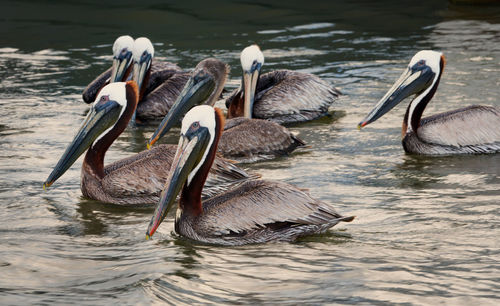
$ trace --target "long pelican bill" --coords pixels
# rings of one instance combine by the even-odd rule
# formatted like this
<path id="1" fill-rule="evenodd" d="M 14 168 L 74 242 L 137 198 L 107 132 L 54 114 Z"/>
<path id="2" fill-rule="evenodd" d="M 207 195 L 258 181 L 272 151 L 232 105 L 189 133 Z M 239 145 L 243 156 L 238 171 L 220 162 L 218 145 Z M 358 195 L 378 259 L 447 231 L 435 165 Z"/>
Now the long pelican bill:
<path id="1" fill-rule="evenodd" d="M 152 62 L 152 56 L 151 54 L 146 52 L 143 56 L 142 55 L 139 62 L 134 62 L 133 71 L 133 78 L 137 83 L 139 88 L 139 92 L 141 89 L 144 84 L 143 83 L 146 77 L 146 74 Z"/>
<path id="2" fill-rule="evenodd" d="M 407 97 L 414 94 L 419 93 L 426 89 L 430 84 L 436 74 L 427 66 L 417 66 L 407 68 L 405 72 L 400 77 L 386 94 L 381 99 L 365 118 L 358 124 L 358 129 L 359 129 L 375 121 L 389 111 Z"/>
<path id="3" fill-rule="evenodd" d="M 132 51 L 127 50 L 123 50 L 119 55 L 114 57 L 113 60 L 112 69 L 112 73 L 110 79 L 110 83 L 123 81 L 123 76 L 124 78 L 125 74 L 129 67 L 132 60 Z"/>
<path id="4" fill-rule="evenodd" d="M 43 184 L 43 189 L 50 187 L 58 178 L 64 174 L 67 170 L 92 144 L 97 138 L 101 134 L 113 125 L 118 120 L 122 107 L 120 104 L 112 100 L 107 100 L 109 101 L 99 102 L 93 107 L 91 109 L 73 140 L 69 145 L 51 173 Z"/>
<path id="5" fill-rule="evenodd" d="M 187 112 L 193 107 L 200 104 L 208 99 L 208 98 L 214 90 L 216 83 L 212 76 L 206 73 L 202 72 L 191 76 L 169 111 L 148 141 L 147 146 L 148 149 L 157 141 L 167 133 L 174 125 L 178 123 Z"/>
<path id="6" fill-rule="evenodd" d="M 255 63 L 250 70 L 243 72 L 243 80 L 244 88 L 243 86 L 244 94 L 244 117 L 248 118 L 252 118 L 252 112 L 254 103 L 255 95 L 256 88 L 260 73 L 261 63 Z"/>
<path id="7" fill-rule="evenodd" d="M 146 234 L 146 239 L 148 239 L 153 235 L 172 207 L 181 189 L 184 185 L 193 169 L 198 165 L 207 148 L 210 141 L 210 134 L 206 128 L 200 127 L 197 131 L 193 132 L 188 131 L 185 135 L 181 135 L 176 153 L 170 169 L 169 177 L 167 179 L 164 189 L 161 194 L 160 200 L 156 208 L 153 216 L 149 224 Z"/>

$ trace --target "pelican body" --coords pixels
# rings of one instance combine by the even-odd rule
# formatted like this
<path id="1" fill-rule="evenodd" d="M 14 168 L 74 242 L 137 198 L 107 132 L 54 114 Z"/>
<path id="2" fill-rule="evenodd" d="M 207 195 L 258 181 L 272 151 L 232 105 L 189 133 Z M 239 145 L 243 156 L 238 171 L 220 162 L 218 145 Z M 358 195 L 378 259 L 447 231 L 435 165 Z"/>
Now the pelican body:
<path id="1" fill-rule="evenodd" d="M 86 151 L 81 172 L 81 189 L 84 196 L 95 200 L 122 205 L 132 205 L 151 204 L 158 201 L 160 192 L 167 179 L 168 174 L 176 149 L 175 145 L 167 145 L 159 146 L 152 150 L 139 153 L 131 157 L 120 160 L 105 167 L 104 162 L 105 153 L 117 137 L 124 131 L 136 108 L 138 99 L 138 87 L 134 80 L 126 83 L 120 82 L 112 83 L 104 87 L 99 94 L 90 111 L 77 134 L 44 184 L 44 188 L 49 187 Z M 211 188 L 203 193 L 205 197 L 212 196 L 228 188 L 232 184 L 237 184 L 252 177 L 228 161 L 218 158 L 210 172 L 209 179 Z"/>
<path id="2" fill-rule="evenodd" d="M 83 100 L 87 103 L 93 103 L 99 92 L 105 85 L 113 82 L 126 81 L 131 77 L 139 85 L 139 101 L 134 118 L 145 120 L 164 117 L 174 102 L 189 77 L 189 73 L 181 70 L 177 65 L 169 62 L 153 61 L 154 55 L 154 48 L 150 40 L 144 37 L 137 38 L 135 41 L 129 36 L 122 36 L 117 39 L 113 46 L 113 66 L 99 76 L 87 86 L 83 93 Z"/>
<path id="3" fill-rule="evenodd" d="M 287 154 L 299 146 L 303 146 L 304 142 L 294 135 L 284 127 L 274 122 L 264 120 L 239 117 L 227 120 L 218 148 L 222 156 L 242 162 L 251 162 L 263 159 L 268 159 Z M 206 104 L 213 106 L 223 89 L 230 68 L 224 63 L 216 59 L 210 58 L 202 61 L 197 65 L 185 87 L 172 108 L 151 137 L 148 143 L 148 148 L 171 129 L 171 127 L 179 122 L 184 114 L 195 105 Z"/>
<path id="4" fill-rule="evenodd" d="M 329 108 L 341 93 L 327 82 L 312 74 L 286 70 L 277 70 L 260 75 L 261 68 L 264 63 L 264 55 L 256 44 L 243 49 L 240 59 L 243 71 L 242 85 L 227 98 L 226 103 L 228 110 L 228 118 L 242 117 L 265 119 L 282 124 L 310 121 L 326 115 Z"/>
<path id="5" fill-rule="evenodd" d="M 415 94 L 415 98 L 408 105 L 403 122 L 402 131 L 402 142 L 404 150 L 408 153 L 427 155 L 440 155 L 490 153 L 500 152 L 500 109 L 495 107 L 475 105 L 451 111 L 422 118 L 423 111 L 436 91 L 446 62 L 443 54 L 435 51 L 425 50 L 417 53 L 412 59 L 408 67 L 399 79 L 357 127 L 361 128 L 378 119 L 407 97 Z"/>
<path id="6" fill-rule="evenodd" d="M 201 194 L 208 172 L 216 155 L 218 143 L 221 137 L 225 119 L 221 111 L 207 105 L 193 107 L 182 120 L 181 135 L 169 177 L 146 233 L 146 238 L 151 237 L 176 201 L 176 196 L 181 193 L 175 220 L 175 231 L 182 236 L 201 242 L 224 245 L 238 245 L 276 241 L 292 241 L 301 236 L 323 232 L 342 221 L 351 222 L 355 217 L 342 217 L 328 204 L 314 199 L 300 189 L 288 184 L 264 180 L 248 181 L 235 188 L 211 198 L 202 203 Z"/>
<path id="7" fill-rule="evenodd" d="M 287 155 L 299 147 L 305 146 L 305 143 L 286 128 L 274 122 L 267 121 L 267 120 L 239 117 L 237 118 L 227 119 L 224 128 L 222 136 L 219 142 L 218 151 L 224 157 L 238 161 L 247 163 L 261 160 L 265 160 Z"/>

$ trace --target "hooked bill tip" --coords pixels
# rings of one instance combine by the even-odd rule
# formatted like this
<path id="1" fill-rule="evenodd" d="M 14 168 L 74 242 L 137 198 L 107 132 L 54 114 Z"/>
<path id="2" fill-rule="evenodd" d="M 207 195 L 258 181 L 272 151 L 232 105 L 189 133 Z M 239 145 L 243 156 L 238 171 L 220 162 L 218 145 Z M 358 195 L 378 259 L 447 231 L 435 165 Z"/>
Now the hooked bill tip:
<path id="1" fill-rule="evenodd" d="M 365 122 L 361 122 L 357 125 L 357 129 L 360 130 L 361 130 L 361 128 L 367 125 L 367 121 L 363 121 Z"/>
<path id="2" fill-rule="evenodd" d="M 44 182 L 42 186 L 43 190 L 45 190 L 51 186 L 53 184 L 50 182 Z"/>
<path id="3" fill-rule="evenodd" d="M 147 148 L 149 149 L 153 146 L 156 141 L 157 141 L 158 137 L 153 134 L 153 136 L 151 136 L 151 137 L 147 142 Z"/>

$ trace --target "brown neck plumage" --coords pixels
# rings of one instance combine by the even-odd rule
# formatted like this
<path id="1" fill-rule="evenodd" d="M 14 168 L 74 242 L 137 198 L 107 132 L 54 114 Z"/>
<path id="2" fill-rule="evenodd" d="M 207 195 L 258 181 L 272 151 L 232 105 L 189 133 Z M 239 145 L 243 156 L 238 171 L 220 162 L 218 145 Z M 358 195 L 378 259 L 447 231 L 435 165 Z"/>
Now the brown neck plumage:
<path id="1" fill-rule="evenodd" d="M 218 64 L 219 65 L 215 66 L 219 68 L 212 71 L 209 69 L 213 75 L 216 82 L 216 87 L 214 91 L 209 97 L 207 100 L 206 104 L 209 105 L 214 106 L 217 100 L 220 98 L 226 82 L 227 77 L 230 71 L 230 69 L 229 65 L 217 60 Z"/>
<path id="2" fill-rule="evenodd" d="M 133 65 L 129 65 L 129 66 L 124 74 L 124 75 L 121 81 L 123 82 L 127 82 L 126 81 L 129 77 L 132 72 L 133 68 Z"/>
<path id="3" fill-rule="evenodd" d="M 215 107 L 215 115 L 216 121 L 215 136 L 206 158 L 202 165 L 198 170 L 189 184 L 185 184 L 182 190 L 180 200 L 180 205 L 183 211 L 192 215 L 198 215 L 202 213 L 201 193 L 207 177 L 216 155 L 218 143 L 224 127 L 224 117 L 223 112 L 219 109 Z"/>
<path id="4" fill-rule="evenodd" d="M 102 137 L 90 147 L 85 156 L 84 165 L 88 164 L 96 175 L 100 178 L 104 177 L 104 158 L 107 151 L 111 145 L 125 129 L 133 114 L 137 106 L 138 100 L 138 87 L 136 81 L 128 81 L 126 85 L 126 93 L 127 105 L 125 110 L 122 115 L 111 129 Z"/>
<path id="5" fill-rule="evenodd" d="M 150 66 L 147 70 L 139 92 L 139 97 L 138 101 L 142 101 L 147 88 L 147 85 L 150 81 L 152 62 Z"/>
<path id="6" fill-rule="evenodd" d="M 228 107 L 227 116 L 228 120 L 230 118 L 243 117 L 244 115 L 244 98 L 243 91 L 239 91 L 235 96 Z"/>

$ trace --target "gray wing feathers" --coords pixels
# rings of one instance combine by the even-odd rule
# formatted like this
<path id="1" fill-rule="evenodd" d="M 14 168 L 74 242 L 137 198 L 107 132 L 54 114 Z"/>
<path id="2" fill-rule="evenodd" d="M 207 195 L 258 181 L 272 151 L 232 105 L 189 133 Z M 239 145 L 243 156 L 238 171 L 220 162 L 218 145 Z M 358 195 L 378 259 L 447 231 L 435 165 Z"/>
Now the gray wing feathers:
<path id="1" fill-rule="evenodd" d="M 175 154 L 176 149 L 176 145 L 161 145 L 149 150 L 141 152 L 129 158 L 123 159 L 106 167 L 105 172 L 107 173 L 102 181 L 103 188 L 109 194 L 115 197 L 122 197 L 142 195 L 147 195 L 158 196 L 167 178 L 171 163 Z"/>
<path id="2" fill-rule="evenodd" d="M 262 156 L 269 156 L 285 154 L 293 150 L 298 146 L 304 145 L 304 142 L 296 137 L 286 128 L 276 123 L 264 120 L 244 118 L 243 117 L 226 120 L 225 128 L 219 143 L 218 150 L 224 157 L 237 159 L 242 158 L 246 160 L 252 160 Z"/>
<path id="3" fill-rule="evenodd" d="M 179 72 L 174 74 L 166 80 L 163 80 L 163 83 L 144 97 L 140 102 L 137 108 L 137 114 L 139 118 L 143 118 L 162 117 L 166 115 L 176 100 L 183 88 L 189 78 L 189 73 L 183 72 Z"/>
<path id="4" fill-rule="evenodd" d="M 342 218 L 330 205 L 311 198 L 308 194 L 291 185 L 277 182 L 259 180 L 248 182 L 236 189 L 219 196 L 210 199 L 204 203 L 204 214 L 199 227 L 209 229 L 213 232 L 221 232 L 223 229 L 237 233 L 255 229 L 261 229 L 272 223 L 288 222 L 303 225 L 320 225 L 337 221 Z"/>
<path id="5" fill-rule="evenodd" d="M 256 93 L 254 108 L 254 114 L 256 118 L 269 118 L 285 116 L 297 117 L 297 121 L 301 121 L 310 120 L 327 112 L 329 107 L 341 93 L 327 82 L 312 74 L 298 72 L 287 70 L 280 70 L 267 73 L 260 77 L 264 79 L 273 79 L 275 84 Z"/>
<path id="6" fill-rule="evenodd" d="M 145 90 L 144 95 L 147 95 L 158 87 L 174 75 L 182 72 L 181 68 L 174 63 L 158 61 L 154 61 L 151 66 L 150 74 L 146 89 Z"/>
<path id="7" fill-rule="evenodd" d="M 237 166 L 232 162 L 224 158 L 216 157 L 208 176 L 203 189 L 202 194 L 204 198 L 209 198 L 226 191 L 235 188 L 245 182 L 251 180 L 259 178 L 259 174 L 245 172 L 245 170 Z"/>
<path id="8" fill-rule="evenodd" d="M 500 147 L 500 109 L 488 106 L 482 106 L 475 105 L 441 114 L 434 115 L 423 119 L 417 133 L 422 140 L 429 143 L 459 147 L 493 144 L 497 143 Z"/>

